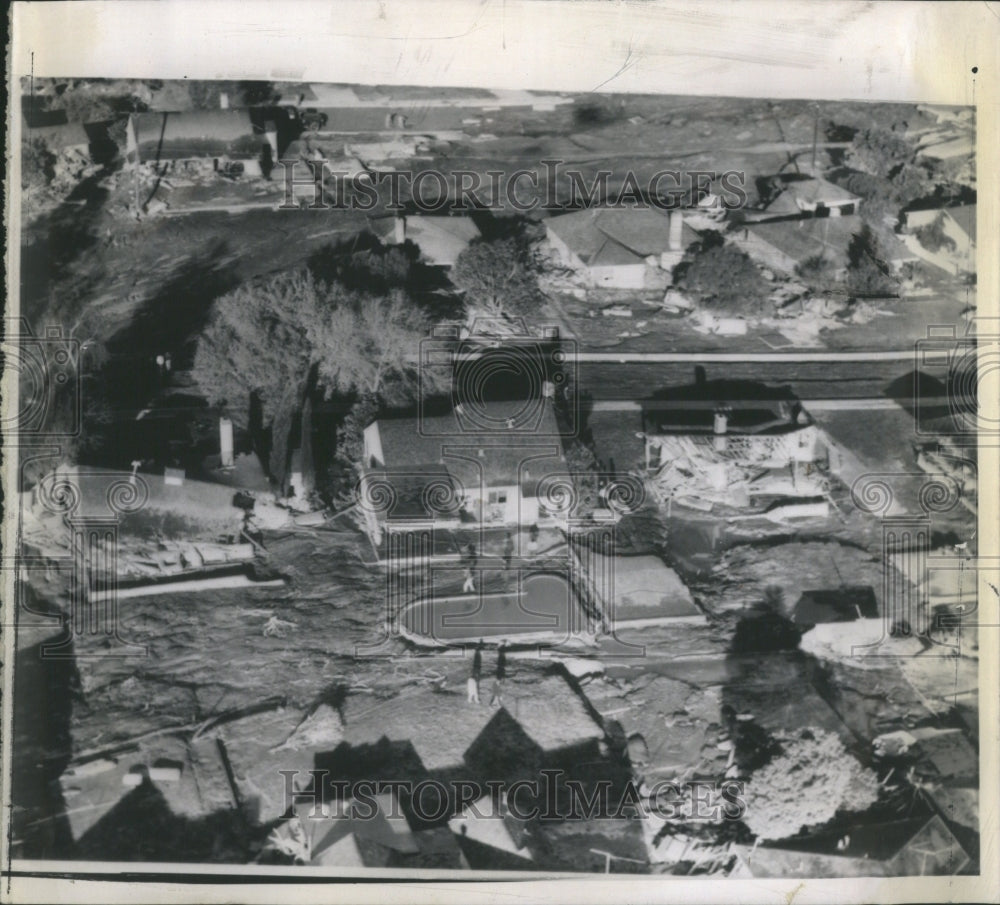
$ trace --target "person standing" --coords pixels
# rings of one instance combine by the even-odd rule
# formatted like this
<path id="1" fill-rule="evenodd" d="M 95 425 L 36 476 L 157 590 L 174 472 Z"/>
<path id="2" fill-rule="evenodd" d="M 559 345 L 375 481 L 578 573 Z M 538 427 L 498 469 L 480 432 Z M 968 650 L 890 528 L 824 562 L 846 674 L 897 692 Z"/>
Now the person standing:
<path id="1" fill-rule="evenodd" d="M 480 704 L 479 693 L 479 678 L 473 673 L 469 675 L 467 682 L 467 699 L 468 703 Z"/>
<path id="2" fill-rule="evenodd" d="M 506 531 L 502 557 L 503 555 L 504 566 L 505 570 L 509 571 L 514 551 L 514 545 L 511 533 Z"/>
<path id="3" fill-rule="evenodd" d="M 533 524 L 529 530 L 529 537 L 527 546 L 527 550 L 529 557 L 533 557 L 536 553 L 538 549 L 538 544 L 539 530 L 537 524 Z"/>
<path id="4" fill-rule="evenodd" d="M 472 668 L 472 675 L 476 678 L 477 682 L 480 680 L 482 668 L 482 653 L 484 646 L 483 639 L 480 639 L 474 653 Z"/>
<path id="5" fill-rule="evenodd" d="M 491 695 L 490 706 L 496 705 L 502 707 L 502 694 L 506 676 L 506 641 L 500 643 L 498 651 L 496 670 Z"/>

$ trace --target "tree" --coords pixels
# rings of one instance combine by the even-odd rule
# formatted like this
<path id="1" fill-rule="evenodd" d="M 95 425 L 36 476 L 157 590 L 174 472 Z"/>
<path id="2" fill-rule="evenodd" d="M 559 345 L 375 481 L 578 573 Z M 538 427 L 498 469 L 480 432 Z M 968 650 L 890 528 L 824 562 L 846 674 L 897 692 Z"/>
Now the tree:
<path id="1" fill-rule="evenodd" d="M 952 252 L 956 250 L 956 243 L 945 231 L 945 216 L 943 212 L 939 212 L 933 221 L 914 230 L 914 234 L 924 248 L 933 253 L 943 250 Z"/>
<path id="2" fill-rule="evenodd" d="M 565 460 L 576 490 L 576 504 L 572 512 L 567 514 L 577 517 L 590 515 L 598 504 L 598 462 L 592 448 L 579 439 L 573 439 L 567 442 L 565 450 Z"/>
<path id="3" fill-rule="evenodd" d="M 888 295 L 898 291 L 898 282 L 885 259 L 882 249 L 871 227 L 866 222 L 859 232 L 853 235 L 848 246 L 848 257 L 847 286 L 850 293 L 857 296 L 871 296 Z"/>
<path id="4" fill-rule="evenodd" d="M 675 270 L 674 283 L 683 292 L 709 310 L 727 314 L 759 313 L 770 292 L 770 288 L 751 259 L 737 247 L 725 241 L 719 233 L 709 231 L 700 242 L 691 247 Z"/>
<path id="5" fill-rule="evenodd" d="M 21 186 L 23 190 L 35 188 L 43 188 L 49 185 L 54 178 L 57 158 L 42 138 L 32 138 L 22 144 Z"/>
<path id="6" fill-rule="evenodd" d="M 411 401 L 428 381 L 419 381 L 419 342 L 430 330 L 427 318 L 401 289 L 382 296 L 350 290 L 340 284 L 317 281 L 308 270 L 280 274 L 240 286 L 217 300 L 209 322 L 199 339 L 192 373 L 211 404 L 227 406 L 235 423 L 248 427 L 251 399 L 260 404 L 262 427 L 271 429 L 271 475 L 281 477 L 293 413 L 299 410 L 314 385 L 324 396 L 368 394 L 396 403 Z"/>
<path id="7" fill-rule="evenodd" d="M 508 236 L 493 240 L 475 240 L 460 254 L 451 272 L 452 283 L 465 294 L 466 304 L 483 310 L 491 316 L 506 317 L 530 313 L 536 310 L 540 297 L 538 282 L 538 264 L 531 243 L 523 236 Z"/>
<path id="8" fill-rule="evenodd" d="M 912 163 L 915 157 L 915 148 L 897 131 L 881 128 L 868 128 L 856 132 L 846 155 L 846 163 L 850 168 L 884 178 L 892 178 L 905 164 Z"/>
<path id="9" fill-rule="evenodd" d="M 379 408 L 377 397 L 370 394 L 364 394 L 354 403 L 344 419 L 340 428 L 337 446 L 333 461 L 326 472 L 324 486 L 320 490 L 330 503 L 346 500 L 352 500 L 359 479 L 364 443 L 364 430 L 374 420 Z"/>
<path id="10" fill-rule="evenodd" d="M 865 199 L 863 211 L 870 222 L 881 222 L 885 217 L 897 218 L 900 210 L 916 200 L 925 197 L 933 191 L 934 183 L 930 171 L 917 161 L 915 149 L 900 132 L 882 128 L 869 128 L 856 132 L 844 161 L 851 171 L 839 178 L 844 187 Z"/>
<path id="11" fill-rule="evenodd" d="M 279 274 L 257 282 L 244 284 L 215 301 L 210 321 L 198 340 L 192 374 L 211 404 L 226 404 L 234 421 L 245 427 L 251 394 L 260 400 L 264 424 L 272 423 L 276 413 L 299 395 L 307 377 L 313 354 L 304 327 L 303 313 L 319 307 L 320 286 L 306 273 L 293 272 Z"/>
<path id="12" fill-rule="evenodd" d="M 845 748 L 836 734 L 819 728 L 809 728 L 786 740 L 781 740 L 781 752 L 752 774 L 746 785 L 746 808 L 743 821 L 760 840 L 779 840 L 794 836 L 803 829 L 824 825 L 840 811 L 855 812 L 864 810 L 874 804 L 878 796 L 878 780 L 873 771 L 861 765 Z"/>
<path id="13" fill-rule="evenodd" d="M 321 302 L 305 321 L 306 337 L 315 357 L 319 380 L 328 395 L 334 393 L 347 394 L 354 392 L 385 395 L 389 381 L 396 402 L 414 398 L 419 381 L 419 343 L 428 333 L 430 325 L 426 317 L 402 290 L 394 290 L 384 296 L 370 296 L 344 288 L 337 284 L 321 284 L 325 288 Z"/>

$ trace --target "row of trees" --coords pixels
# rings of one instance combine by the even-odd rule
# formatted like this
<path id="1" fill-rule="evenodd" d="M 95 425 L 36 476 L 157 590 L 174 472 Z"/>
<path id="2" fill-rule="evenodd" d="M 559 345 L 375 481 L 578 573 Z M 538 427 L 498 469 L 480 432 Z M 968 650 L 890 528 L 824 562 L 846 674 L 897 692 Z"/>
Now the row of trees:
<path id="1" fill-rule="evenodd" d="M 290 413 L 300 409 L 308 393 L 358 400 L 382 400 L 398 405 L 415 399 L 418 383 L 418 345 L 430 327 L 429 317 L 405 290 L 397 287 L 379 295 L 347 287 L 340 282 L 317 279 L 309 269 L 276 274 L 238 287 L 216 300 L 210 321 L 199 338 L 192 374 L 211 404 L 225 406 L 237 424 L 248 427 L 252 401 L 259 407 L 262 426 L 274 428 L 284 423 Z M 282 429 L 272 431 L 271 474 L 283 475 L 286 448 Z"/>
<path id="2" fill-rule="evenodd" d="M 270 473 L 283 476 L 292 417 L 308 399 L 338 399 L 347 409 L 329 471 L 321 482 L 333 497 L 352 486 L 363 430 L 381 405 L 404 406 L 416 401 L 418 394 L 444 391 L 448 375 L 444 369 L 419 371 L 419 348 L 436 317 L 456 314 L 433 291 L 435 281 L 417 261 L 417 249 L 408 245 L 388 249 L 375 243 L 347 247 L 328 249 L 314 257 L 304 269 L 276 274 L 242 285 L 217 299 L 209 321 L 199 337 L 192 373 L 211 405 L 225 406 L 238 426 L 250 428 L 250 411 L 259 413 L 258 427 L 271 434 Z M 461 291 L 467 309 L 505 318 L 530 312 L 538 302 L 537 264 L 530 240 L 516 227 L 504 234 L 472 243 L 453 268 L 452 283 Z"/>

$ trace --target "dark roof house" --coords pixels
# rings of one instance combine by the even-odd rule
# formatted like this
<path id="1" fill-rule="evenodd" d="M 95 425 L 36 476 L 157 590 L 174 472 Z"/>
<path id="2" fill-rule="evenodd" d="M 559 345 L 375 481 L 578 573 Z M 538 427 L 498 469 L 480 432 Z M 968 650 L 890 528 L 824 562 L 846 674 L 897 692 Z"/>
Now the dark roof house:
<path id="1" fill-rule="evenodd" d="M 131 115 L 128 122 L 126 152 L 129 160 L 138 163 L 195 160 L 224 160 L 248 162 L 258 161 L 270 151 L 271 160 L 277 160 L 276 134 L 253 124 L 249 111 L 225 109 L 176 113 L 151 112 Z"/>
<path id="2" fill-rule="evenodd" d="M 746 251 L 766 265 L 793 275 L 802 264 L 822 259 L 835 277 L 845 273 L 849 263 L 848 251 L 852 237 L 861 232 L 865 222 L 857 215 L 845 215 L 837 217 L 816 217 L 749 224 L 741 243 Z M 876 236 L 886 264 L 897 270 L 904 263 L 917 260 L 917 256 L 893 235 L 882 229 Z"/>
<path id="3" fill-rule="evenodd" d="M 686 249 L 698 238 L 697 233 L 684 223 L 682 212 L 676 211 L 664 212 L 650 208 L 622 209 L 587 209 L 553 217 L 545 221 L 548 241 L 563 264 L 583 274 L 592 285 L 613 288 L 645 288 L 647 271 L 651 266 L 669 271 L 680 261 Z"/>

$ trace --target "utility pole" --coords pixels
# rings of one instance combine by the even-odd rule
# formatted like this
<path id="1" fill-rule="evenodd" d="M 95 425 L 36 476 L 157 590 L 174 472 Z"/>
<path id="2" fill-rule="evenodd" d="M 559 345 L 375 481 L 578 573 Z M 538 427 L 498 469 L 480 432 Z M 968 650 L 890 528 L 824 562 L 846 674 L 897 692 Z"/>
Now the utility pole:
<path id="1" fill-rule="evenodd" d="M 811 172 L 814 177 L 816 174 L 816 157 L 818 134 L 819 106 L 814 104 L 814 122 L 811 165 Z"/>

